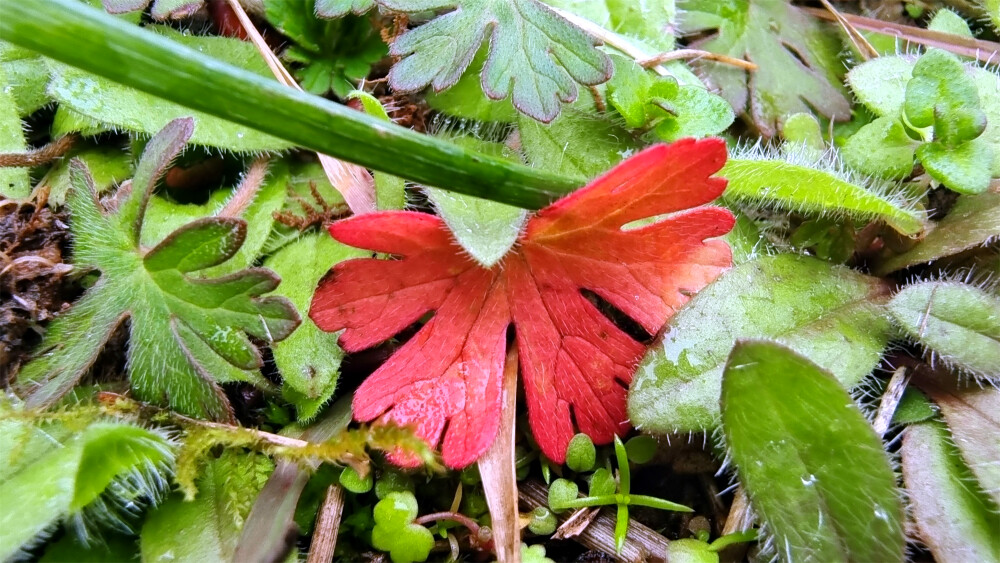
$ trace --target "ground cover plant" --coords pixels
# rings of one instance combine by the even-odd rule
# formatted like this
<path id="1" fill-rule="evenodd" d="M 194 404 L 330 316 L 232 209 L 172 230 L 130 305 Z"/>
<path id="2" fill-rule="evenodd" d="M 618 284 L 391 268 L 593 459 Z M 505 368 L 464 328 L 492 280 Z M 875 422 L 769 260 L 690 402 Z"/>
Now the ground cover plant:
<path id="1" fill-rule="evenodd" d="M 0 3 L 0 457 L 0 559 L 18 561 L 674 561 L 1000 561 L 1000 72 L 1000 6 L 996 2 L 703 0 L 46 0 Z"/>

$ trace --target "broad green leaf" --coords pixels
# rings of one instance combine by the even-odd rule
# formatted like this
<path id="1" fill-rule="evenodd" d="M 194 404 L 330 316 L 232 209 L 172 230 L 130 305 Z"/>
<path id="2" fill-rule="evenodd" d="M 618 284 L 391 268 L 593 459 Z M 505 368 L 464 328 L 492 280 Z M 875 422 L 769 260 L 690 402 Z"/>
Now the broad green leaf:
<path id="1" fill-rule="evenodd" d="M 969 38 L 973 38 L 974 36 L 967 22 L 959 15 L 953 11 L 946 8 L 943 8 L 937 11 L 927 26 L 927 30 L 942 32 Z"/>
<path id="2" fill-rule="evenodd" d="M 35 356 L 19 373 L 18 390 L 30 406 L 50 405 L 68 391 L 86 372 L 115 328 L 127 318 L 131 319 L 127 368 L 134 393 L 142 400 L 166 404 L 183 413 L 222 418 L 230 416 L 228 401 L 217 384 L 229 381 L 262 381 L 257 371 L 262 358 L 245 334 L 271 342 L 289 335 L 300 322 L 293 306 L 281 296 L 259 297 L 279 284 L 275 274 L 260 268 L 247 269 L 219 278 L 207 278 L 189 274 L 224 263 L 238 252 L 246 236 L 245 222 L 230 218 L 202 218 L 179 228 L 148 252 L 141 248 L 138 238 L 150 193 L 169 162 L 179 153 L 193 130 L 192 119 L 174 121 L 148 143 L 133 179 L 131 192 L 114 212 L 105 212 L 98 202 L 90 177 L 83 165 L 74 165 L 69 206 L 72 213 L 76 264 L 101 271 L 101 277 L 68 312 L 52 323 Z"/>
<path id="3" fill-rule="evenodd" d="M 904 432 L 901 450 L 903 479 L 906 487 L 909 509 L 913 516 L 920 541 L 928 547 L 937 561 L 955 562 L 978 561 L 995 561 L 1000 553 L 1000 536 L 996 532 L 1000 527 L 1000 511 L 981 490 L 972 474 L 963 461 L 945 425 L 936 421 L 910 425 Z"/>
<path id="4" fill-rule="evenodd" d="M 69 66 L 53 63 L 53 78 L 49 86 L 49 94 L 60 103 L 60 111 L 70 110 L 79 116 L 85 117 L 90 127 L 82 127 L 80 123 L 67 123 L 62 127 L 54 127 L 53 134 L 65 134 L 79 129 L 89 134 L 96 131 L 117 128 L 152 136 L 173 119 L 193 115 L 198 123 L 190 142 L 236 152 L 254 152 L 287 149 L 290 144 L 255 130 L 197 112 Z M 248 69 L 262 76 L 271 76 L 264 62 L 250 43 L 231 38 L 185 35 L 167 28 L 155 27 L 157 33 L 222 61 Z"/>
<path id="5" fill-rule="evenodd" d="M 904 97 L 903 110 L 912 126 L 923 128 L 933 126 L 935 140 L 949 147 L 976 138 L 985 130 L 986 116 L 981 107 L 976 84 L 956 56 L 940 49 L 931 49 L 918 59 L 912 71 L 912 77 L 907 84 Z"/>
<path id="6" fill-rule="evenodd" d="M 374 0 L 315 0 L 315 11 L 318 16 L 326 18 L 337 18 L 345 16 L 349 12 L 357 15 L 361 15 L 369 11 L 374 5 Z"/>
<path id="7" fill-rule="evenodd" d="M 990 167 L 997 152 L 996 148 L 979 139 L 975 139 L 960 144 L 954 147 L 949 147 L 937 141 L 923 144 L 916 151 L 916 155 L 930 176 L 952 190 L 965 194 L 981 194 L 989 188 L 991 174 Z"/>
<path id="8" fill-rule="evenodd" d="M 37 426 L 14 418 L 0 419 L 0 457 L 6 467 L 0 471 L 0 536 L 0 558 L 7 560 L 58 520 L 86 509 L 110 487 L 118 487 L 120 495 L 126 493 L 156 495 L 164 482 L 162 474 L 174 459 L 169 442 L 161 434 L 124 423 L 94 422 L 82 429 L 51 423 Z"/>
<path id="9" fill-rule="evenodd" d="M 858 100 L 878 116 L 897 119 L 901 116 L 905 97 L 906 86 L 911 79 L 915 57 L 909 56 L 881 56 L 853 67 L 847 74 L 847 81 Z"/>
<path id="10" fill-rule="evenodd" d="M 892 178 L 904 178 L 911 173 L 914 165 L 914 154 L 918 143 L 907 135 L 901 122 L 894 118 L 880 117 L 864 126 L 848 139 L 840 152 L 846 164 L 864 174 Z"/>
<path id="11" fill-rule="evenodd" d="M 265 266 L 273 270 L 283 281 L 275 293 L 287 297 L 299 311 L 304 321 L 287 339 L 272 346 L 275 364 L 283 378 L 282 392 L 285 398 L 297 406 L 299 421 L 311 420 L 334 393 L 338 379 L 339 370 L 344 354 L 337 344 L 338 334 L 320 331 L 306 314 L 318 281 L 333 265 L 346 259 L 365 256 L 364 252 L 341 244 L 324 232 L 307 235 L 284 247 L 265 261 Z"/>
<path id="12" fill-rule="evenodd" d="M 1000 443 L 997 439 L 1000 434 L 1000 390 L 990 385 L 983 385 L 967 378 L 962 379 L 947 371 L 939 370 L 930 373 L 921 373 L 916 382 L 931 398 L 939 408 L 942 416 L 954 438 L 953 442 L 960 452 L 967 466 L 975 476 L 982 490 L 1000 507 L 1000 453 Z"/>
<path id="13" fill-rule="evenodd" d="M 100 145 L 89 145 L 79 150 L 75 150 L 65 157 L 57 161 L 47 175 L 47 179 L 44 183 L 50 187 L 49 198 L 49 203 L 60 207 L 66 201 L 66 197 L 71 188 L 70 169 L 70 163 L 72 159 L 80 159 L 91 173 L 97 193 L 102 194 L 118 184 L 129 178 L 132 171 L 130 154 L 120 148 Z"/>
<path id="14" fill-rule="evenodd" d="M 886 196 L 866 188 L 860 183 L 861 179 L 839 169 L 835 163 L 817 162 L 815 167 L 807 162 L 805 158 L 793 157 L 788 161 L 776 159 L 757 159 L 753 154 L 746 158 L 730 158 L 719 174 L 729 180 L 725 196 L 736 200 L 776 205 L 782 208 L 805 213 L 822 215 L 831 214 L 869 220 L 881 219 L 903 234 L 917 234 L 923 227 L 922 216 Z"/>
<path id="15" fill-rule="evenodd" d="M 593 22 L 606 29 L 627 37 L 653 54 L 673 50 L 675 46 L 675 34 L 673 30 L 676 24 L 677 10 L 674 0 L 604 0 L 600 1 L 586 0 L 546 0 L 547 4 L 564 9 Z"/>
<path id="16" fill-rule="evenodd" d="M 985 377 L 997 377 L 1000 373 L 1000 298 L 972 286 L 956 282 L 925 282 L 907 286 L 891 299 L 888 309 L 904 331 L 948 365 L 962 371 Z"/>
<path id="17" fill-rule="evenodd" d="M 798 146 L 804 146 L 814 154 L 820 155 L 826 148 L 819 122 L 812 114 L 798 113 L 788 117 L 782 127 L 781 134 L 786 143 Z"/>
<path id="18" fill-rule="evenodd" d="M 181 493 L 177 493 L 148 514 L 140 534 L 140 546 L 143 562 L 202 561 L 232 561 L 243 525 L 250 511 L 254 499 L 264 485 L 274 466 L 267 457 L 256 454 L 242 454 L 227 449 L 219 458 L 209 461 L 198 481 L 198 493 L 193 501 L 185 501 Z"/>
<path id="19" fill-rule="evenodd" d="M 905 390 L 896 408 L 891 422 L 894 424 L 908 425 L 926 421 L 938 415 L 938 410 L 934 404 L 930 401 L 926 395 L 913 386 L 908 386 Z"/>
<path id="20" fill-rule="evenodd" d="M 391 46 L 390 54 L 402 58 L 390 71 L 389 82 L 393 89 L 402 92 L 418 91 L 431 84 L 436 92 L 453 86 L 465 71 L 485 39 L 489 39 L 490 50 L 483 68 L 481 83 L 483 90 L 490 98 L 499 100 L 509 97 L 519 111 L 540 121 L 550 122 L 559 114 L 561 102 L 572 102 L 578 95 L 578 84 L 591 85 L 607 81 L 612 73 L 611 61 L 594 46 L 596 41 L 536 0 L 378 0 L 381 5 L 392 11 L 412 13 L 447 9 L 451 11 L 400 36 Z"/>
<path id="21" fill-rule="evenodd" d="M 752 507 L 774 537 L 775 549 L 787 561 L 820 562 L 903 561 L 903 507 L 896 487 L 896 479 L 882 443 L 842 385 L 823 368 L 778 343 L 759 341 L 739 341 L 729 356 L 722 385 L 721 412 L 727 448 Z"/>
<path id="22" fill-rule="evenodd" d="M 925 238 L 910 250 L 887 260 L 876 270 L 880 276 L 900 269 L 927 262 L 958 253 L 1000 238 L 1000 193 L 988 192 L 980 195 L 966 195 L 960 196 L 948 214 L 928 232 Z"/>
<path id="23" fill-rule="evenodd" d="M 0 41 L 0 74 L 3 78 L 1 84 L 6 94 L 9 94 L 21 117 L 29 115 L 39 109 L 50 101 L 46 91 L 46 86 L 49 79 L 49 71 L 48 66 L 43 57 L 34 52 Z"/>
<path id="24" fill-rule="evenodd" d="M 662 342 L 654 346 L 641 363 L 631 385 L 628 407 L 630 419 L 637 427 L 653 432 L 698 431 L 714 428 L 718 422 L 718 403 L 724 363 L 735 342 L 749 338 L 770 338 L 782 343 L 833 373 L 844 386 L 850 388 L 860 382 L 878 363 L 893 331 L 881 305 L 887 298 L 889 288 L 879 280 L 817 259 L 786 254 L 761 258 L 735 267 L 699 293 L 668 322 Z"/>
<path id="25" fill-rule="evenodd" d="M 510 100 L 492 100 L 484 93 L 480 84 L 480 76 L 488 49 L 484 45 L 479 51 L 464 74 L 449 88 L 440 92 L 428 92 L 425 99 L 430 107 L 455 117 L 480 121 L 510 123 L 516 122 L 518 114 Z"/>
<path id="26" fill-rule="evenodd" d="M 0 152 L 17 153 L 24 152 L 27 148 L 18 109 L 11 94 L 4 87 L 0 87 Z M 15 198 L 25 198 L 31 193 L 31 187 L 28 168 L 0 168 L 0 196 Z M 6 85 L 7 77 L 4 68 L 0 65 L 0 86 Z"/>
<path id="27" fill-rule="evenodd" d="M 845 119 L 850 116 L 850 107 L 838 73 L 841 66 L 838 56 L 841 46 L 835 36 L 827 32 L 823 25 L 787 2 L 776 0 L 689 0 L 682 4 L 681 26 L 685 32 L 718 30 L 715 34 L 693 43 L 693 47 L 727 55 L 757 63 L 760 67 L 753 72 L 714 62 L 702 61 L 699 65 L 707 74 L 711 84 L 721 89 L 722 94 L 737 111 L 746 113 L 763 136 L 775 136 L 786 117 L 796 113 L 816 112 L 828 118 Z"/>

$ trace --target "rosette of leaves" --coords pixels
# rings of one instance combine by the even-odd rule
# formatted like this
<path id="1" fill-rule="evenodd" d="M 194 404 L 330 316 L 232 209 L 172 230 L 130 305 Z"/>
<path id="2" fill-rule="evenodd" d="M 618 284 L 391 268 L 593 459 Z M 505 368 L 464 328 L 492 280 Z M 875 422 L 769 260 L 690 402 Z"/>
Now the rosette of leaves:
<path id="1" fill-rule="evenodd" d="M 368 75 L 372 65 L 384 57 L 388 49 L 367 19 L 351 16 L 334 20 L 321 20 L 316 17 L 313 0 L 269 0 L 265 5 L 266 19 L 294 43 L 282 52 L 282 59 L 295 64 L 291 71 L 304 90 L 319 95 L 324 95 L 331 91 L 340 99 L 356 88 L 356 83 Z"/>
<path id="2" fill-rule="evenodd" d="M 957 57 L 941 50 L 931 49 L 915 61 L 907 56 L 883 57 L 861 64 L 850 71 L 848 81 L 859 101 L 876 115 L 876 119 L 859 129 L 844 145 L 842 154 L 848 164 L 864 173 L 894 178 L 905 178 L 912 173 L 916 158 L 931 177 L 952 190 L 969 195 L 986 192 L 991 178 L 1000 175 L 1000 77 L 986 69 L 965 67 Z"/>
<path id="3" fill-rule="evenodd" d="M 107 209 L 98 199 L 86 167 L 75 163 L 71 170 L 72 189 L 68 198 L 75 241 L 75 266 L 98 270 L 101 276 L 70 310 L 51 324 L 33 360 L 17 376 L 16 389 L 30 407 L 47 406 L 69 391 L 94 363 L 103 346 L 122 323 L 129 318 L 129 345 L 127 366 L 133 392 L 142 400 L 168 404 L 177 411 L 203 417 L 230 418 L 230 405 L 218 384 L 230 381 L 263 382 L 258 372 L 262 356 L 246 335 L 270 342 L 283 339 L 301 322 L 292 304 L 285 297 L 260 297 L 277 286 L 279 278 L 263 268 L 248 268 L 220 277 L 198 276 L 197 272 L 224 263 L 239 251 L 246 235 L 246 223 L 240 219 L 216 216 L 195 220 L 174 231 L 152 249 L 143 248 L 139 242 L 150 194 L 160 176 L 193 133 L 194 121 L 181 118 L 170 123 L 147 144 L 130 187 L 121 189 Z"/>

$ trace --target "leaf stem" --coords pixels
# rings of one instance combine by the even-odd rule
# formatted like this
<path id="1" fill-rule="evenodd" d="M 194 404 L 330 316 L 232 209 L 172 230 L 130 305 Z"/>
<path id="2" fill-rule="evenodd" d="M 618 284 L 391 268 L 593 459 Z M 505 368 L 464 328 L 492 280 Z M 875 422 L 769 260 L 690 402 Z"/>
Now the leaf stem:
<path id="1" fill-rule="evenodd" d="M 331 156 L 427 185 L 531 209 L 541 208 L 583 184 L 583 179 L 545 172 L 486 155 L 388 123 L 320 97 L 292 90 L 277 82 L 221 62 L 166 38 L 124 22 L 75 0 L 47 0 L 43 2 L 0 2 L 0 38 L 54 59 L 186 107 L 239 123 Z"/>
<path id="2" fill-rule="evenodd" d="M 696 49 L 677 49 L 672 51 L 663 52 L 648 58 L 637 60 L 637 63 L 644 68 L 648 69 L 669 61 L 680 60 L 701 59 L 701 58 L 715 61 L 751 71 L 758 70 L 758 65 L 752 62 L 722 54 Z"/>

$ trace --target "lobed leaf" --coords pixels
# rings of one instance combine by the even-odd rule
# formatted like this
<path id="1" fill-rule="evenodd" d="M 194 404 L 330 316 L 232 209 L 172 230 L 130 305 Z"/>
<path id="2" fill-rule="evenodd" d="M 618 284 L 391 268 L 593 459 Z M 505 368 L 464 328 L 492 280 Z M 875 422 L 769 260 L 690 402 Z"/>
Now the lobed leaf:
<path id="1" fill-rule="evenodd" d="M 639 366 L 630 389 L 628 409 L 630 421 L 643 430 L 663 433 L 707 430 L 717 426 L 719 393 L 726 356 L 738 340 L 753 338 L 774 339 L 833 373 L 846 388 L 854 387 L 877 365 L 892 333 L 891 325 L 885 317 L 882 303 L 887 300 L 889 288 L 880 280 L 812 258 L 790 255 L 779 255 L 756 259 L 733 268 L 707 287 L 673 318 L 666 328 L 662 341 L 654 346 Z"/>
<path id="2" fill-rule="evenodd" d="M 721 413 L 727 448 L 753 507 L 774 538 L 776 551 L 789 561 L 903 561 L 903 509 L 894 474 L 880 440 L 843 387 L 829 372 L 783 345 L 761 340 L 740 340 L 729 355 L 722 383 Z M 789 397 L 788 389 L 795 389 L 794 397 Z"/>
<path id="3" fill-rule="evenodd" d="M 982 377 L 997 377 L 1000 373 L 1000 298 L 972 286 L 956 282 L 941 282 L 912 283 L 894 296 L 887 308 L 907 335 L 926 347 L 946 364 L 960 370 Z"/>

